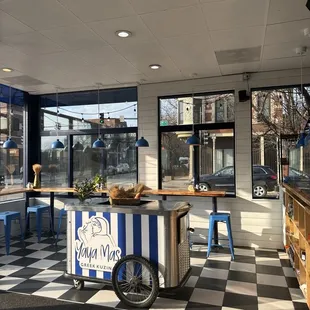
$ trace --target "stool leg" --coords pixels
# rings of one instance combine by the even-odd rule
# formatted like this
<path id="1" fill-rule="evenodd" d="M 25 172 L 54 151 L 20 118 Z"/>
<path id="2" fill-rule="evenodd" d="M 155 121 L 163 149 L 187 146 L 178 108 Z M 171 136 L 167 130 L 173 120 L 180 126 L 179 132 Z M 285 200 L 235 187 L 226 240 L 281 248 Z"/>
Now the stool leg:
<path id="1" fill-rule="evenodd" d="M 229 218 L 226 223 L 228 236 L 229 240 L 229 245 L 231 253 L 232 259 L 233 261 L 234 259 L 234 248 L 232 234 L 231 225 L 230 218 Z"/>
<path id="2" fill-rule="evenodd" d="M 42 225 L 42 212 L 39 210 L 37 210 L 36 215 L 36 225 L 37 231 L 38 241 L 39 243 L 41 239 Z"/>
<path id="3" fill-rule="evenodd" d="M 4 221 L 5 229 L 5 235 L 6 251 L 7 255 L 9 255 L 10 251 L 10 243 L 11 227 L 11 221 L 10 219 L 6 219 L 8 220 Z"/>
<path id="4" fill-rule="evenodd" d="M 59 214 L 58 227 L 56 241 L 56 245 L 58 241 L 59 240 L 59 236 L 61 227 L 62 219 L 62 214 L 61 210 Z"/>
<path id="5" fill-rule="evenodd" d="M 27 234 L 27 229 L 28 227 L 30 231 L 29 220 L 29 212 L 27 212 L 25 216 L 25 221 L 24 234 L 24 238 Z"/>
<path id="6" fill-rule="evenodd" d="M 49 215 L 50 225 L 51 230 L 53 239 L 55 244 L 57 244 L 57 242 L 55 238 L 54 227 L 53 228 L 53 223 L 51 215 L 51 207 L 49 207 L 48 210 Z"/>
<path id="7" fill-rule="evenodd" d="M 19 218 L 19 222 L 21 234 L 21 240 L 24 240 L 24 235 L 22 227 L 22 222 L 21 224 L 22 220 L 21 222 L 21 216 L 17 217 Z"/>
<path id="8" fill-rule="evenodd" d="M 212 217 L 210 220 L 209 218 L 209 227 L 208 238 L 208 242 L 207 257 L 209 257 L 211 251 L 212 245 L 212 241 L 213 233 L 214 221 Z"/>

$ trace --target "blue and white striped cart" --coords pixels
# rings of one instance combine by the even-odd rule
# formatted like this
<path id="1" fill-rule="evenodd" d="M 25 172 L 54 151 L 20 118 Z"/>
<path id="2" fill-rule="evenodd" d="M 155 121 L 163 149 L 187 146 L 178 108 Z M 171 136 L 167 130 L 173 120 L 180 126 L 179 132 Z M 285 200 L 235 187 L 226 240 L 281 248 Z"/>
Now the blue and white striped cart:
<path id="1" fill-rule="evenodd" d="M 189 215 L 191 205 L 186 202 L 156 201 L 141 201 L 141 206 L 110 206 L 107 201 L 101 204 L 79 205 L 67 205 L 67 269 L 66 276 L 73 279 L 76 288 L 81 290 L 84 286 L 84 281 L 103 282 L 111 283 L 116 294 L 127 305 L 138 308 L 150 307 L 158 295 L 159 290 L 179 287 L 185 284 L 190 274 Z"/>

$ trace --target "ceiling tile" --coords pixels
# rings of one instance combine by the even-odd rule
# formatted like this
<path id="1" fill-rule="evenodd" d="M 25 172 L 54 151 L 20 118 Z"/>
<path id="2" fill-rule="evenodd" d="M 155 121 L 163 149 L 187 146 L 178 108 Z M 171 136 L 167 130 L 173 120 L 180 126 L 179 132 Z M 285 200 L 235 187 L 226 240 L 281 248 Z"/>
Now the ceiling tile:
<path id="1" fill-rule="evenodd" d="M 0 55 L 1 63 L 5 64 L 5 66 L 12 68 L 16 70 L 23 71 L 21 70 L 20 69 L 20 65 L 25 62 L 29 60 L 30 56 L 27 55 L 1 42 L 0 43 Z"/>
<path id="2" fill-rule="evenodd" d="M 265 44 L 268 45 L 287 42 L 297 41 L 303 43 L 309 43 L 310 39 L 304 36 L 303 29 L 309 27 L 310 29 L 310 18 L 305 20 L 297 21 L 277 24 L 273 25 L 268 25 L 266 31 L 265 40 Z"/>
<path id="3" fill-rule="evenodd" d="M 169 57 L 165 53 L 158 43 L 152 42 L 142 42 L 135 44 L 125 44 L 113 46 L 117 51 L 129 61 L 139 70 L 143 72 L 145 70 L 149 70 L 149 64 L 159 64 L 166 70 L 176 70 L 176 67 Z"/>
<path id="4" fill-rule="evenodd" d="M 205 32 L 206 27 L 201 11 L 195 6 L 191 6 L 189 7 L 163 11 L 142 15 L 141 17 L 145 23 L 154 35 L 158 38 L 164 38 Z"/>
<path id="5" fill-rule="evenodd" d="M 99 35 L 107 42 L 110 44 L 121 44 L 125 42 L 129 42 L 133 43 L 134 42 L 154 40 L 154 38 L 150 31 L 146 27 L 138 16 L 131 16 L 117 19 L 113 19 L 99 22 L 89 23 L 88 25 Z M 114 33 L 119 30 L 127 30 L 132 32 L 133 36 L 128 38 L 120 38 Z"/>
<path id="6" fill-rule="evenodd" d="M 99 21 L 103 20 L 123 17 L 128 16 L 136 14 L 133 9 L 127 0 L 86 0 L 59 0 L 59 1 L 81 19 L 85 22 Z"/>
<path id="7" fill-rule="evenodd" d="M 213 48 L 216 50 L 223 50 L 243 48 L 250 47 L 254 47 L 258 45 L 262 45 L 264 40 L 265 28 L 264 26 L 259 26 L 255 27 L 246 27 L 238 29 L 221 30 L 217 31 L 211 31 L 210 34 Z"/>
<path id="8" fill-rule="evenodd" d="M 43 30 L 52 28 L 60 26 L 65 26 L 74 24 L 78 23 L 78 19 L 70 12 L 63 7 L 58 1 L 54 0 L 6 0 L 1 2 L 0 3 L 0 9 L 6 12 L 22 22 L 36 30 Z"/>
<path id="9" fill-rule="evenodd" d="M 222 75 L 239 74 L 246 72 L 255 72 L 259 71 L 260 66 L 260 62 L 259 61 L 257 62 L 245 63 L 233 64 L 225 65 L 221 65 L 220 68 Z"/>
<path id="10" fill-rule="evenodd" d="M 269 9 L 268 20 L 268 24 L 282 23 L 284 22 L 293 21 L 310 18 L 310 12 L 305 6 L 306 0 L 271 0 Z"/>
<path id="11" fill-rule="evenodd" d="M 149 1 L 141 0 L 129 0 L 133 7 L 135 11 L 139 14 L 143 14 L 152 12 L 161 11 L 177 8 L 195 5 L 199 3 L 199 1 L 197 0 L 147 0 Z"/>
<path id="12" fill-rule="evenodd" d="M 217 63 L 213 49 L 207 35 L 199 35 L 183 36 L 166 39 L 161 39 L 160 42 L 164 49 L 171 58 L 177 65 L 179 68 L 187 66 L 187 68 L 191 66 L 204 68 L 213 67 L 217 65 Z"/>
<path id="13" fill-rule="evenodd" d="M 192 78 L 192 74 L 194 73 L 198 75 L 196 76 L 201 78 L 203 77 L 207 77 L 220 76 L 221 74 L 218 65 L 199 66 L 197 63 L 195 66 L 187 66 L 187 64 L 182 65 L 184 66 L 180 66 L 180 69 L 183 77 L 187 79 Z"/>
<path id="14" fill-rule="evenodd" d="M 209 2 L 202 5 L 203 10 L 208 26 L 209 30 L 217 30 L 228 29 L 247 26 L 264 26 L 266 22 L 266 18 L 268 7 L 269 0 L 229 0 L 225 1 Z"/>
<path id="15" fill-rule="evenodd" d="M 58 45 L 37 32 L 28 33 L 7 37 L 2 40 L 4 43 L 17 49 L 26 54 L 33 55 L 52 53 L 64 50 Z"/>
<path id="16" fill-rule="evenodd" d="M 300 42 L 285 42 L 287 43 L 282 43 L 264 46 L 263 55 L 263 59 L 273 59 L 280 58 L 297 57 L 300 55 L 296 54 L 296 48 L 300 46 Z"/>
<path id="17" fill-rule="evenodd" d="M 124 59 L 123 58 L 120 54 L 119 54 L 110 46 L 104 46 L 99 48 L 93 49 L 84 49 L 72 52 L 77 56 L 80 57 L 88 63 L 94 65 L 103 64 L 107 64 L 111 62 L 118 62 Z"/>
<path id="18" fill-rule="evenodd" d="M 119 78 L 121 79 L 123 75 L 129 75 L 140 74 L 142 73 L 138 70 L 131 64 L 127 61 L 123 60 L 118 62 L 113 63 L 109 63 L 103 66 L 96 66 L 97 70 L 99 70 L 103 72 L 108 76 L 113 78 L 114 79 L 118 80 Z"/>
<path id="19" fill-rule="evenodd" d="M 284 70 L 289 69 L 300 68 L 300 59 L 297 57 L 293 57 L 291 58 L 271 59 L 263 59 L 262 62 L 261 67 L 261 71 L 265 71 Z"/>
<path id="20" fill-rule="evenodd" d="M 104 41 L 97 35 L 92 31 L 82 24 L 77 24 L 79 25 L 75 25 L 64 27 L 60 27 L 44 31 L 41 31 L 41 35 L 42 34 L 58 44 L 68 50 L 76 50 L 80 49 L 101 47 L 104 45 Z"/>
<path id="21" fill-rule="evenodd" d="M 0 39 L 4 38 L 3 37 L 15 35 L 29 32 L 33 31 L 31 28 L 24 24 L 19 21 L 8 14 L 2 11 L 0 11 Z"/>

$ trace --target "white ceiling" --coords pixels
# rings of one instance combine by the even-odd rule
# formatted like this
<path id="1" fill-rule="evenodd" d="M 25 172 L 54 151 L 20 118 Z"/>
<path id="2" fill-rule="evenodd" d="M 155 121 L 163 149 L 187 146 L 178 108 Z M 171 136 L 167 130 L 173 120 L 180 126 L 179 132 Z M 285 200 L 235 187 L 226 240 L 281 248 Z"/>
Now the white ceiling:
<path id="1" fill-rule="evenodd" d="M 13 86 L 35 93 L 45 93 L 54 92 L 57 86 L 65 90 L 74 90 L 92 88 L 97 83 L 101 83 L 105 87 L 127 86 L 139 83 L 147 83 L 189 79 L 194 73 L 198 78 L 250 72 L 290 69 L 300 67 L 300 59 L 295 52 L 296 47 L 304 45 L 309 47 L 309 51 L 304 60 L 305 66 L 310 66 L 310 38 L 304 36 L 303 29 L 310 26 L 310 13 L 305 6 L 306 0 L 1 0 L 0 5 L 0 67 L 9 67 L 15 70 L 11 73 L 0 72 L 0 83 L 9 84 L 9 77 Z M 123 29 L 131 31 L 134 35 L 126 40 L 116 36 L 115 31 Z M 161 69 L 156 71 L 149 68 L 151 63 L 158 63 L 162 65 Z"/>

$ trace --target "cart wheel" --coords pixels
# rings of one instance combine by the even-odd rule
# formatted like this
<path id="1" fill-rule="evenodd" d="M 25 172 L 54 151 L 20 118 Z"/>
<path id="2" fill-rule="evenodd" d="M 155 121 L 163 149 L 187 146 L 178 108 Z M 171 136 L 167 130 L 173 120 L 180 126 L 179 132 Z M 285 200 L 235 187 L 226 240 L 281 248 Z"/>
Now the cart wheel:
<path id="1" fill-rule="evenodd" d="M 130 307 L 139 308 L 149 308 L 157 298 L 159 290 L 159 282 L 157 273 L 149 261 L 142 257 L 132 255 L 128 255 L 120 259 L 114 266 L 112 276 L 112 284 L 115 292 L 119 299 Z"/>
<path id="2" fill-rule="evenodd" d="M 73 279 L 73 283 L 75 288 L 78 290 L 82 290 L 84 287 L 84 282 L 83 280 L 79 280 Z"/>

